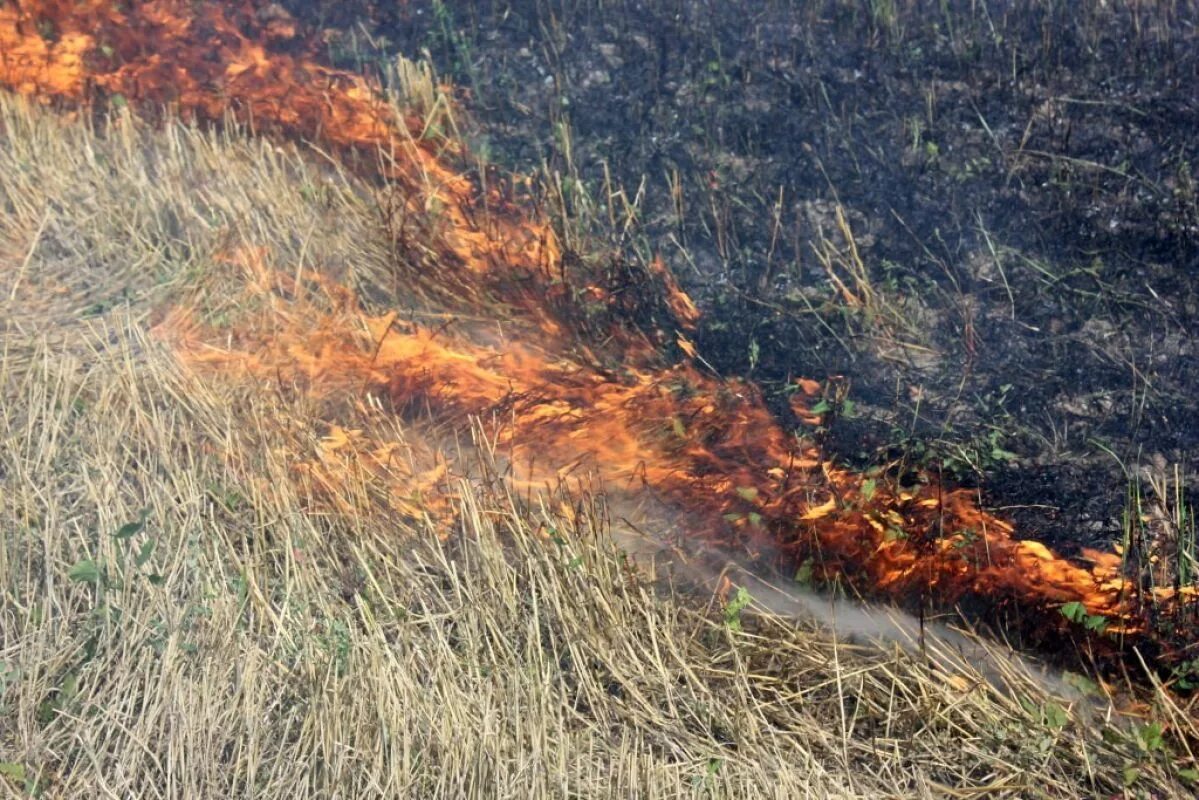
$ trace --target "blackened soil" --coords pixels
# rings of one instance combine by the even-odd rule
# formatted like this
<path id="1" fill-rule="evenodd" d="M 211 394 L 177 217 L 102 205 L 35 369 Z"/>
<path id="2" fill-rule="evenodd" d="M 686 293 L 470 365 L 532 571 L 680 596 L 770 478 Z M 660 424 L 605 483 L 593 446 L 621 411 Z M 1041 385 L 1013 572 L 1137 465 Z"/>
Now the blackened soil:
<path id="1" fill-rule="evenodd" d="M 464 89 L 478 124 L 476 144 L 491 160 L 517 171 L 559 173 L 568 205 L 607 220 L 610 189 L 639 199 L 637 224 L 624 246 L 662 254 L 706 313 L 698 343 L 716 370 L 761 381 L 786 419 L 782 390 L 795 375 L 839 382 L 824 441 L 842 459 L 861 466 L 932 467 L 972 486 L 1027 534 L 1065 549 L 1117 540 L 1130 474 L 1177 465 L 1189 487 L 1199 486 L 1199 200 L 1199 12 L 1193 2 L 866 2 L 527 0 L 474 2 L 297 2 L 291 10 L 328 30 L 331 53 L 345 64 L 397 53 L 430 55 L 438 70 Z M 858 283 L 838 207 L 866 271 Z"/>

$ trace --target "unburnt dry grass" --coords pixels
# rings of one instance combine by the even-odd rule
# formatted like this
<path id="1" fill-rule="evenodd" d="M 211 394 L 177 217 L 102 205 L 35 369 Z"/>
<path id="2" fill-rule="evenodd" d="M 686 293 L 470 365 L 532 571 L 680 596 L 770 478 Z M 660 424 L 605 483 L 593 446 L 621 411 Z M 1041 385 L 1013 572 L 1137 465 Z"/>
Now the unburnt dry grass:
<path id="1" fill-rule="evenodd" d="M 513 496 L 481 457 L 450 490 L 453 515 L 395 514 L 369 470 L 336 485 L 345 502 L 335 503 L 296 473 L 336 422 L 415 453 L 420 441 L 446 441 L 354 397 L 314 399 L 291 387 L 189 371 L 153 331 L 167 307 L 186 307 L 217 330 L 271 309 L 251 307 L 223 253 L 240 244 L 267 247 L 283 269 L 327 273 L 382 302 L 401 302 L 384 279 L 388 249 L 365 189 L 327 165 L 237 134 L 204 134 L 173 123 L 154 131 L 124 116 L 96 130 L 5 100 L 0 108 L 0 258 L 0 530 L 0 791 L 12 797 L 704 796 L 851 797 L 1090 797 L 1128 792 L 1183 796 L 1187 765 L 1161 739 L 1186 724 L 1164 695 L 1157 696 L 1156 723 L 1120 722 L 1098 700 L 1058 696 L 1016 666 L 981 673 L 953 656 L 842 642 L 814 624 L 751 607 L 735 614 L 695 589 L 651 580 L 606 539 L 602 500 L 574 497 L 575 514 L 554 513 L 561 503 Z"/>

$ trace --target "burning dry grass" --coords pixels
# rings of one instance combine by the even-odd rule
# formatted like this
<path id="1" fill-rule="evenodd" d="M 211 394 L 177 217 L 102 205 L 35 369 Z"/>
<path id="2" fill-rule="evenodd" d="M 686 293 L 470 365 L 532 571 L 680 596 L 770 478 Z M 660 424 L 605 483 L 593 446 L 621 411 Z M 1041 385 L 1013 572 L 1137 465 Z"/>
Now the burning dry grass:
<path id="1" fill-rule="evenodd" d="M 0 128 L 0 306 L 4 321 L 0 346 L 0 704 L 0 784 L 10 796 L 76 797 L 581 796 L 926 796 L 1089 797 L 1120 792 L 1124 783 L 1162 795 L 1185 793 L 1152 730 L 1104 722 L 1102 709 L 1053 695 L 1015 667 L 986 678 L 958 659 L 846 644 L 806 623 L 747 608 L 741 632 L 704 596 L 649 580 L 609 545 L 601 501 L 514 498 L 485 456 L 449 459 L 454 433 L 405 422 L 369 403 L 313 399 L 285 381 L 202 378 L 185 370 L 150 331 L 169 302 L 215 327 L 272 316 L 240 290 L 249 275 L 228 262 L 229 250 L 245 244 L 267 247 L 299 278 L 324 274 L 393 306 L 402 301 L 382 278 L 391 247 L 355 184 L 267 143 L 199 133 L 174 124 L 150 134 L 125 118 L 97 133 L 3 100 Z M 476 476 L 471 482 L 437 471 L 398 509 L 395 485 L 448 462 Z M 1188 725 L 1163 694 L 1155 712 L 1168 728 Z M 389 458 L 360 458 L 388 445 Z"/>
<path id="2" fill-rule="evenodd" d="M 1133 587 L 1113 553 L 1087 553 L 1084 563 L 1061 558 L 978 508 L 973 498 L 925 475 L 911 488 L 855 474 L 825 460 L 813 440 L 796 440 L 770 412 L 756 386 L 701 370 L 702 357 L 685 335 L 698 312 L 660 263 L 647 256 L 645 266 L 563 252 L 552 229 L 520 201 L 514 185 L 472 181 L 443 156 L 462 154 L 453 139 L 427 133 L 451 108 L 426 72 L 401 68 L 397 83 L 411 94 L 409 111 L 389 104 L 367 79 L 320 65 L 311 42 L 269 6 L 160 0 L 124 7 L 47 1 L 0 8 L 0 83 L 38 100 L 85 107 L 106 96 L 113 107 L 170 105 L 185 118 L 213 123 L 237 119 L 290 139 L 314 140 L 380 184 L 382 225 L 390 244 L 384 276 L 396 292 L 382 299 L 386 315 L 365 307 L 323 263 L 312 270 L 307 247 L 239 234 L 228 239 L 221 258 L 252 282 L 248 297 L 218 286 L 204 298 L 226 307 L 260 309 L 265 315 L 233 321 L 193 301 L 166 326 L 190 360 L 315 393 L 381 398 L 406 411 L 422 404 L 446 424 L 462 426 L 467 415 L 491 416 L 494 443 L 506 446 L 513 460 L 596 470 L 606 481 L 641 485 L 692 514 L 691 537 L 805 564 L 820 579 L 844 579 L 907 602 L 916 596 L 944 608 L 978 597 L 991 607 L 1015 606 L 1024 627 L 1058 637 L 1069 634 L 1068 618 L 1109 634 L 1086 641 L 1104 657 L 1122 658 L 1146 638 L 1157 666 L 1178 665 L 1188 638 L 1173 642 L 1193 608 L 1194 586 Z M 338 428 L 322 447 L 321 460 L 339 462 L 336 471 L 315 464 L 308 472 L 337 503 L 345 457 L 366 443 L 367 472 L 388 473 L 393 449 Z M 882 310 L 843 218 L 839 225 L 849 245 L 845 299 L 873 314 Z M 399 475 L 400 506 L 410 506 L 443 465 Z M 687 359 L 670 359 L 671 341 Z"/>

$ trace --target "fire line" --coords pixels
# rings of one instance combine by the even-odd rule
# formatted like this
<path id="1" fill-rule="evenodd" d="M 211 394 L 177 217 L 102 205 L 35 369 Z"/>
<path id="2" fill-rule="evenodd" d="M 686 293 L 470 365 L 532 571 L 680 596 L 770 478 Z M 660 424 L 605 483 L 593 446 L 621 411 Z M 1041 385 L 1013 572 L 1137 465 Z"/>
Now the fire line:
<path id="1" fill-rule="evenodd" d="M 487 415 L 505 418 L 499 436 L 515 452 L 571 464 L 582 459 L 608 482 L 646 487 L 695 517 L 696 537 L 794 564 L 810 559 L 818 577 L 842 576 L 865 593 L 949 608 L 966 598 L 1017 609 L 1040 627 L 1061 634 L 1070 624 L 1057 610 L 1071 601 L 1110 621 L 1105 641 L 1147 642 L 1168 658 L 1142 611 L 1149 604 L 1193 604 L 1194 595 L 1165 588 L 1143 590 L 1121 576 L 1119 555 L 1087 551 L 1079 562 L 1059 557 L 1038 542 L 1019 539 L 1010 524 L 982 510 L 968 491 L 943 487 L 929 478 L 908 489 L 873 481 L 824 459 L 812 443 L 797 439 L 770 413 L 758 389 L 749 382 L 716 378 L 696 365 L 695 351 L 686 335 L 700 313 L 660 261 L 649 265 L 640 279 L 658 300 L 660 323 L 649 330 L 632 323 L 627 296 L 585 266 L 567 265 L 551 226 L 492 188 L 488 193 L 450 165 L 462 150 L 454 141 L 423 139 L 423 120 L 397 111 L 366 78 L 320 64 L 293 22 L 263 13 L 260 4 L 160 1 L 129 3 L 40 0 L 0 6 L 0 85 L 32 99 L 85 109 L 133 104 L 149 112 L 164 108 L 186 119 L 218 124 L 229 118 L 262 131 L 356 155 L 399 198 L 397 210 L 422 244 L 421 285 L 455 310 L 504 310 L 515 344 L 485 344 L 465 329 L 432 330 L 365 315 L 349 297 L 344 311 L 318 320 L 297 318 L 273 340 L 245 339 L 226 351 L 193 347 L 202 330 L 179 326 L 180 354 L 195 363 L 300 379 L 317 391 L 369 391 L 388 395 L 399 407 L 419 401 L 447 419 Z M 270 273 L 269 255 L 241 251 L 233 257 Z M 804 380 L 797 394 L 798 412 L 819 384 Z M 587 344 L 598 327 L 603 327 L 603 344 Z M 675 343 L 684 356 L 673 360 L 664 353 Z"/>

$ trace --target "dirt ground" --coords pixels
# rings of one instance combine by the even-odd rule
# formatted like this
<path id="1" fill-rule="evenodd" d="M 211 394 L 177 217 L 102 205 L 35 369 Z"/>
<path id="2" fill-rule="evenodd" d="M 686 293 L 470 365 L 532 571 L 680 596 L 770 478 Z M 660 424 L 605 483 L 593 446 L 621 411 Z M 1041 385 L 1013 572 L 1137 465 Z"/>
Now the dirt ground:
<path id="1" fill-rule="evenodd" d="M 984 500 L 1031 535 L 1069 552 L 1082 545 L 1107 547 L 1120 539 L 1130 484 L 1175 470 L 1193 499 L 1199 451 L 1199 354 L 1194 333 L 1199 306 L 1199 137 L 1199 36 L 1195 3 L 919 2 L 636 2 L 533 0 L 464 3 L 413 2 L 291 3 L 291 10 L 323 29 L 335 60 L 365 68 L 394 54 L 425 55 L 459 88 L 475 120 L 475 148 L 491 162 L 518 172 L 559 175 L 559 200 L 578 216 L 617 222 L 616 247 L 666 258 L 705 313 L 697 343 L 716 371 L 757 379 L 787 416 L 787 387 L 797 375 L 830 382 L 822 435 L 838 459 L 900 475 L 922 467 L 981 490 Z M 636 223 L 626 226 L 625 201 L 636 204 Z"/>

